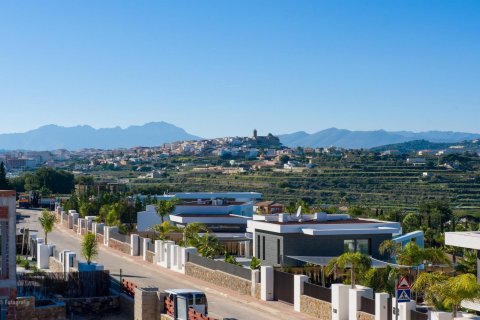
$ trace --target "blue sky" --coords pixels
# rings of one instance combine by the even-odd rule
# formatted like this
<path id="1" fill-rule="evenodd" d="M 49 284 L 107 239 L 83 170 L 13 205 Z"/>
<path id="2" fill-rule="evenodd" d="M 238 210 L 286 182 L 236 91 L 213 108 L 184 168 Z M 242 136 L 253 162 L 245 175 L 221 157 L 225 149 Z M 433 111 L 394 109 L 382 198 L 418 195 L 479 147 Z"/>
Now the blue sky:
<path id="1" fill-rule="evenodd" d="M 51 123 L 68 126 L 86 123 L 95 127 L 125 126 L 163 120 L 179 126 L 194 134 L 206 137 L 249 135 L 254 127 L 261 133 L 315 132 L 329 127 L 363 130 L 377 129 L 422 131 L 434 129 L 479 132 L 480 106 L 480 1 L 453 1 L 343 1 L 339 0 L 325 1 L 245 1 L 10 1 L 0 0 L 0 109 L 2 121 L 0 132 L 21 132 Z"/>

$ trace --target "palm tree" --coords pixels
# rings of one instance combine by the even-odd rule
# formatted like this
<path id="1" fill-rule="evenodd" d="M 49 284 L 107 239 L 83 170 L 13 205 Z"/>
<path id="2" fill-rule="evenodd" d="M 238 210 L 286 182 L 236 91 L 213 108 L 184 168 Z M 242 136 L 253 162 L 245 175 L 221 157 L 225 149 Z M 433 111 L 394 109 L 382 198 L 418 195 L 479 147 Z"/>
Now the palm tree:
<path id="1" fill-rule="evenodd" d="M 361 276 L 370 269 L 371 265 L 371 259 L 366 255 L 356 252 L 346 252 L 339 256 L 330 260 L 327 266 L 327 273 L 332 274 L 335 270 L 339 269 L 343 274 L 347 268 L 350 268 L 350 277 L 351 287 L 355 288 L 357 276 Z"/>
<path id="2" fill-rule="evenodd" d="M 382 254 L 388 253 L 390 257 L 390 260 L 393 261 L 397 255 L 402 249 L 402 245 L 399 243 L 395 241 L 391 240 L 385 240 L 380 244 L 379 249 L 380 254 L 384 255 Z"/>
<path id="3" fill-rule="evenodd" d="M 177 201 L 178 203 L 177 199 L 172 199 L 170 200 L 159 200 L 155 205 L 155 209 L 157 213 L 160 216 L 162 224 L 164 221 L 164 217 L 168 216 L 174 212 L 176 207 Z"/>
<path id="4" fill-rule="evenodd" d="M 164 221 L 163 223 L 155 225 L 152 229 L 155 231 L 153 232 L 158 232 L 159 234 L 158 239 L 161 240 L 166 240 L 169 238 L 169 234 L 172 232 L 178 232 L 179 230 L 179 228 L 169 223 L 171 222 L 167 221 Z"/>
<path id="5" fill-rule="evenodd" d="M 183 236 L 182 245 L 186 247 L 191 246 L 197 247 L 199 236 L 197 235 L 201 232 L 207 232 L 208 230 L 206 225 L 202 223 L 195 222 L 193 223 L 187 224 L 183 229 Z"/>
<path id="6" fill-rule="evenodd" d="M 471 301 L 480 298 L 480 287 L 475 276 L 471 274 L 464 274 L 453 277 L 449 277 L 441 273 L 435 272 L 430 273 L 423 273 L 418 277 L 413 286 L 412 289 L 419 291 L 423 291 L 425 294 L 425 301 L 439 309 L 446 307 L 452 309 L 452 318 L 457 317 L 457 313 L 462 301 Z"/>
<path id="7" fill-rule="evenodd" d="M 197 242 L 196 246 L 199 253 L 201 255 L 204 257 L 213 259 L 216 256 L 222 252 L 223 247 L 216 236 L 211 234 L 207 232 L 202 236 L 197 238 Z"/>
<path id="8" fill-rule="evenodd" d="M 88 234 L 85 234 L 82 240 L 81 247 L 82 254 L 85 259 L 90 266 L 92 259 L 98 255 L 98 245 L 94 234 L 90 233 L 86 233 Z"/>
<path id="9" fill-rule="evenodd" d="M 54 224 L 56 221 L 56 217 L 54 213 L 46 209 L 42 210 L 42 214 L 38 219 L 44 231 L 45 235 L 45 244 L 48 244 L 47 241 L 48 232 L 49 234 L 53 229 Z"/>

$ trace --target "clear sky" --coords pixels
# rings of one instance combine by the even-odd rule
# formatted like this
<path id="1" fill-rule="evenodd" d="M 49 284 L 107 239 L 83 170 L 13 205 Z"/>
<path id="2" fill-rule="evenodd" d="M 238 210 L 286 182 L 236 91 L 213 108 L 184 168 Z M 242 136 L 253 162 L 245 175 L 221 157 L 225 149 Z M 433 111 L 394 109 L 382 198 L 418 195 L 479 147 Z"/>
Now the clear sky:
<path id="1" fill-rule="evenodd" d="M 420 131 L 434 129 L 479 132 L 480 114 L 480 0 L 451 1 L 432 0 L 330 1 L 273 0 L 209 1 L 139 1 L 98 0 L 90 1 L 0 1 L 0 132 L 21 132 L 51 123 L 68 126 L 86 124 L 96 127 L 126 126 L 154 121 L 167 121 L 203 137 L 250 135 L 254 127 L 260 133 L 287 133 L 301 130 L 312 132 L 331 127 L 359 130 L 379 129 Z"/>

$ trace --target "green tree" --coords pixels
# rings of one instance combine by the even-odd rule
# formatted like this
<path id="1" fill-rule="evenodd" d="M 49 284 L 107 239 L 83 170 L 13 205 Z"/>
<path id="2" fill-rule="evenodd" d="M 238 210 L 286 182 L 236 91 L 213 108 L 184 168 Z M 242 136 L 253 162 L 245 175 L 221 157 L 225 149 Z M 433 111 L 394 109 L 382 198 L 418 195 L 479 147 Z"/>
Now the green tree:
<path id="1" fill-rule="evenodd" d="M 463 256 L 460 262 L 456 265 L 455 269 L 460 272 L 465 273 L 477 274 L 477 255 L 475 251 L 476 250 L 464 249 Z"/>
<path id="2" fill-rule="evenodd" d="M 159 215 L 162 223 L 164 222 L 164 218 L 169 215 L 173 213 L 176 207 L 176 205 L 178 201 L 176 199 L 172 199 L 170 200 L 160 200 L 156 203 L 155 208 L 157 215 Z"/>
<path id="3" fill-rule="evenodd" d="M 204 235 L 197 238 L 197 242 L 196 247 L 200 255 L 204 257 L 213 259 L 216 256 L 222 252 L 223 247 L 216 236 L 211 234 L 207 231 Z"/>
<path id="4" fill-rule="evenodd" d="M 289 202 L 287 206 L 285 208 L 285 212 L 290 213 L 288 214 L 292 214 L 296 212 L 298 207 L 294 202 Z"/>
<path id="5" fill-rule="evenodd" d="M 350 282 L 352 288 L 355 288 L 357 278 L 361 278 L 370 269 L 371 265 L 371 259 L 366 255 L 356 252 L 346 252 L 338 257 L 331 259 L 328 264 L 326 270 L 328 274 L 332 274 L 334 272 L 339 271 L 343 274 L 346 274 L 346 269 L 350 269 L 349 273 L 350 275 L 348 280 L 347 278 L 347 283 Z"/>
<path id="6" fill-rule="evenodd" d="M 372 268 L 367 271 L 364 276 L 360 279 L 359 283 L 364 286 L 372 288 L 374 292 L 387 292 L 393 295 L 395 291 L 396 281 L 399 275 L 399 270 L 388 265 L 384 268 Z"/>
<path id="7" fill-rule="evenodd" d="M 186 247 L 192 246 L 197 248 L 199 236 L 198 234 L 202 232 L 207 232 L 208 230 L 206 225 L 202 223 L 194 222 L 195 223 L 190 223 L 185 226 L 182 231 L 183 235 L 182 245 Z"/>
<path id="8" fill-rule="evenodd" d="M 453 277 L 449 277 L 437 272 L 433 272 L 431 273 L 422 273 L 416 280 L 412 288 L 413 289 L 420 292 L 424 292 L 425 301 L 439 309 L 446 308 L 451 308 L 452 312 L 452 319 L 457 317 L 457 313 L 462 301 L 473 301 L 476 299 L 480 298 L 480 286 L 477 282 L 476 276 L 469 274 L 464 274 Z"/>
<path id="9" fill-rule="evenodd" d="M 408 213 L 404 218 L 402 222 L 402 226 L 405 233 L 413 232 L 414 231 L 419 230 L 420 226 L 421 226 L 421 222 L 419 218 L 416 213 Z"/>
<path id="10" fill-rule="evenodd" d="M 250 268 L 253 270 L 260 269 L 261 265 L 261 260 L 253 256 L 250 263 Z"/>
<path id="11" fill-rule="evenodd" d="M 168 221 L 164 221 L 163 223 L 155 225 L 152 229 L 156 232 L 158 232 L 158 237 L 156 234 L 156 238 L 160 240 L 165 240 L 169 239 L 169 237 L 170 233 L 175 232 L 180 232 L 179 228 L 173 225 Z"/>
<path id="12" fill-rule="evenodd" d="M 90 265 L 92 260 L 98 255 L 98 244 L 95 238 L 95 235 L 91 233 L 86 233 L 83 237 L 81 244 L 81 251 L 83 256 L 86 260 L 88 265 Z"/>
<path id="13" fill-rule="evenodd" d="M 54 213 L 46 209 L 44 209 L 41 215 L 38 219 L 44 231 L 45 237 L 45 244 L 48 244 L 47 239 L 48 235 L 53 229 L 54 224 L 56 220 L 56 217 Z"/>
<path id="14" fill-rule="evenodd" d="M 5 166 L 3 162 L 0 162 L 0 190 L 6 190 L 11 188 L 10 184 L 7 178 L 6 177 L 6 171 Z"/>
<path id="15" fill-rule="evenodd" d="M 106 218 L 106 225 L 109 226 L 118 226 L 120 223 L 119 217 L 120 213 L 119 214 L 118 206 L 114 205 L 110 205 L 108 210 Z"/>
<path id="16" fill-rule="evenodd" d="M 390 257 L 390 261 L 396 260 L 395 259 L 398 253 L 402 250 L 402 244 L 392 240 L 385 240 L 380 244 L 379 249 L 380 254 L 385 255 L 383 254 L 388 253 Z"/>

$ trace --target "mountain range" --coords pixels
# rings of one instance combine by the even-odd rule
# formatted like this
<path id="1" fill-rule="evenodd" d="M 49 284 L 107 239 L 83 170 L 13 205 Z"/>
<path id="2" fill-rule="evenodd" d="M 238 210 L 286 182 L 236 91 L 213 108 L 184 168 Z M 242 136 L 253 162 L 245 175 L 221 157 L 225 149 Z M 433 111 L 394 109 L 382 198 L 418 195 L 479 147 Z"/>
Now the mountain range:
<path id="1" fill-rule="evenodd" d="M 290 147 L 328 147 L 332 146 L 355 149 L 364 148 L 368 148 L 417 140 L 425 140 L 438 143 L 452 143 L 480 138 L 480 134 L 459 132 L 443 131 L 433 131 L 419 132 L 403 131 L 391 132 L 383 130 L 369 131 L 353 131 L 342 129 L 330 128 L 311 134 L 301 131 L 289 134 L 278 135 L 283 145 Z"/>
<path id="2" fill-rule="evenodd" d="M 152 122 L 139 126 L 130 126 L 124 129 L 119 127 L 95 129 L 90 126 L 86 125 L 70 127 L 65 127 L 54 125 L 48 125 L 23 133 L 18 133 L 0 134 L 0 149 L 13 150 L 52 150 L 59 149 L 76 150 L 84 148 L 113 149 L 111 148 L 127 148 L 137 146 L 158 146 L 165 143 L 183 140 L 197 140 L 202 138 L 188 133 L 184 130 L 171 124 L 164 122 Z"/>
<path id="3" fill-rule="evenodd" d="M 0 134 L 0 150 L 50 150 L 61 149 L 76 150 L 84 148 L 95 148 L 102 149 L 125 148 L 137 146 L 159 146 L 165 143 L 187 140 L 199 140 L 203 138 L 188 133 L 183 129 L 167 122 L 152 122 L 138 126 L 130 126 L 124 129 L 119 127 L 95 129 L 87 125 L 68 127 L 64 127 L 56 125 L 48 125 L 22 133 Z M 418 140 L 425 140 L 437 143 L 453 143 L 467 140 L 480 139 L 480 134 L 448 131 L 435 131 L 417 132 L 403 131 L 391 132 L 383 130 L 369 131 L 353 131 L 342 129 L 330 128 L 311 134 L 302 131 L 289 134 L 278 135 L 282 144 L 289 147 L 326 147 L 333 146 L 347 148 L 369 148 Z"/>

